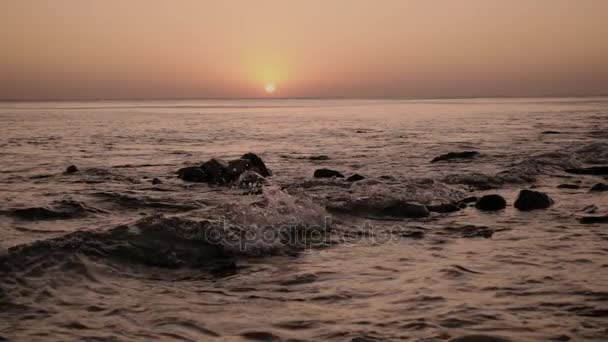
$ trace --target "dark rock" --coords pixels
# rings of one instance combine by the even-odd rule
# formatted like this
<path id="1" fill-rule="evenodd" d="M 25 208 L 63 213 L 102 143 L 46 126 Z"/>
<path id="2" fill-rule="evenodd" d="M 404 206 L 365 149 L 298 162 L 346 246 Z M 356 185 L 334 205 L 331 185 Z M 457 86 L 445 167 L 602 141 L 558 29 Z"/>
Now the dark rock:
<path id="1" fill-rule="evenodd" d="M 511 342 L 513 341 L 509 339 L 504 337 L 499 336 L 485 335 L 479 334 L 476 334 L 472 335 L 467 335 L 454 338 L 449 341 L 452 342 Z"/>
<path id="2" fill-rule="evenodd" d="M 154 185 L 162 184 L 163 183 L 159 178 L 155 178 L 153 179 L 152 179 L 151 183 Z"/>
<path id="3" fill-rule="evenodd" d="M 68 167 L 67 168 L 65 172 L 66 174 L 70 174 L 78 172 L 79 170 L 75 165 L 71 165 Z"/>
<path id="4" fill-rule="evenodd" d="M 579 189 L 580 187 L 579 185 L 573 184 L 561 184 L 557 186 L 557 188 L 564 189 Z"/>
<path id="5" fill-rule="evenodd" d="M 365 179 L 365 177 L 358 174 L 355 174 L 345 179 L 350 182 L 354 182 L 359 181 Z"/>
<path id="6" fill-rule="evenodd" d="M 316 169 L 314 173 L 314 177 L 317 178 L 332 178 L 330 177 L 344 178 L 344 175 L 337 171 L 328 169 Z"/>
<path id="7" fill-rule="evenodd" d="M 594 175 L 608 175 L 608 166 L 593 166 L 595 167 L 581 168 L 574 168 L 566 169 L 565 171 L 569 173 L 575 174 Z"/>
<path id="8" fill-rule="evenodd" d="M 552 199 L 546 194 L 542 192 L 534 191 L 525 189 L 521 190 L 516 201 L 515 200 L 514 206 L 518 209 L 522 211 L 526 211 L 538 209 L 544 209 L 550 207 L 554 203 Z"/>
<path id="9" fill-rule="evenodd" d="M 431 214 L 426 207 L 420 204 L 407 202 L 399 199 L 390 199 L 364 198 L 351 202 L 339 207 L 329 207 L 326 209 L 358 216 L 396 217 L 403 218 L 422 218 L 427 217 Z"/>
<path id="10" fill-rule="evenodd" d="M 588 216 L 582 217 L 578 219 L 580 223 L 587 224 L 604 223 L 608 223 L 608 215 L 604 215 L 606 216 Z"/>
<path id="11" fill-rule="evenodd" d="M 558 131 L 548 130 L 546 131 L 541 132 L 541 134 L 549 135 L 560 134 L 562 133 Z"/>
<path id="12" fill-rule="evenodd" d="M 229 171 L 231 177 L 233 178 L 237 178 L 244 172 L 249 170 L 253 168 L 251 161 L 247 159 L 235 159 L 237 160 L 232 160 L 228 162 L 228 173 Z"/>
<path id="13" fill-rule="evenodd" d="M 461 200 L 460 199 L 460 203 L 464 203 L 466 204 L 471 203 L 475 203 L 479 200 L 478 199 L 476 196 L 473 196 L 465 198 Z"/>
<path id="14" fill-rule="evenodd" d="M 230 172 L 229 164 L 225 161 L 217 158 L 213 158 L 208 161 L 204 162 L 200 167 L 207 176 L 208 177 L 207 181 L 210 182 L 220 184 L 228 183 L 234 179 L 234 174 Z"/>
<path id="15" fill-rule="evenodd" d="M 464 226 L 448 227 L 445 230 L 445 232 L 451 235 L 456 235 L 465 238 L 475 238 L 479 237 L 484 238 L 491 238 L 495 231 L 490 228 L 485 226 L 465 225 Z"/>
<path id="16" fill-rule="evenodd" d="M 476 203 L 475 207 L 480 210 L 487 211 L 492 211 L 501 210 L 506 207 L 506 200 L 501 196 L 497 194 L 492 194 L 490 195 L 486 195 L 481 197 Z"/>
<path id="17" fill-rule="evenodd" d="M 272 172 L 268 169 L 263 161 L 260 157 L 255 154 L 250 152 L 245 154 L 241 157 L 241 159 L 245 159 L 250 161 L 251 163 L 251 167 L 249 170 L 257 172 L 259 174 L 264 177 L 272 176 Z"/>
<path id="18" fill-rule="evenodd" d="M 329 160 L 330 158 L 328 156 L 324 155 L 320 155 L 318 156 L 310 156 L 308 159 L 312 161 L 320 161 Z"/>
<path id="19" fill-rule="evenodd" d="M 448 160 L 457 159 L 471 159 L 476 157 L 480 155 L 480 153 L 476 151 L 465 151 L 461 152 L 452 152 L 438 156 L 431 161 L 431 163 L 435 163 L 435 162 Z"/>
<path id="20" fill-rule="evenodd" d="M 185 181 L 194 182 L 207 182 L 208 178 L 207 174 L 199 167 L 187 167 L 179 169 L 177 172 L 179 178 Z"/>
<path id="21" fill-rule="evenodd" d="M 601 192 L 608 191 L 608 184 L 603 183 L 599 183 L 595 185 L 588 191 L 595 192 Z"/>
<path id="22" fill-rule="evenodd" d="M 430 212 L 443 213 L 449 213 L 458 211 L 461 209 L 457 204 L 449 203 L 443 203 L 445 204 L 431 205 L 427 205 L 426 207 Z"/>

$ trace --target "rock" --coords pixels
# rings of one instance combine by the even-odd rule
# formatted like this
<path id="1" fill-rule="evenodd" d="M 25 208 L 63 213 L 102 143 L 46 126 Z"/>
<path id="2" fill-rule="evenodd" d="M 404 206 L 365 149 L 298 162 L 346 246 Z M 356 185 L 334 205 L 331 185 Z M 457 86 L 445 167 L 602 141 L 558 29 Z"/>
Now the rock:
<path id="1" fill-rule="evenodd" d="M 457 159 L 472 159 L 480 155 L 480 153 L 476 151 L 464 151 L 462 152 L 452 152 L 438 156 L 431 161 L 431 163 L 435 163 L 435 162 L 448 160 Z"/>
<path id="2" fill-rule="evenodd" d="M 485 335 L 479 334 L 476 334 L 472 335 L 467 335 L 454 338 L 449 341 L 452 342 L 511 342 L 513 341 L 509 339 L 504 337 L 499 336 Z"/>
<path id="3" fill-rule="evenodd" d="M 580 223 L 585 224 L 605 223 L 608 223 L 608 215 L 604 215 L 606 216 L 588 216 L 582 217 L 578 219 Z"/>
<path id="4" fill-rule="evenodd" d="M 243 173 L 249 170 L 253 167 L 250 160 L 246 159 L 235 159 L 237 160 L 232 160 L 228 162 L 228 171 L 233 178 L 237 178 Z"/>
<path id="5" fill-rule="evenodd" d="M 497 194 L 492 194 L 490 195 L 486 195 L 481 197 L 476 203 L 475 207 L 480 210 L 487 211 L 492 211 L 501 210 L 506 207 L 506 200 L 501 196 Z"/>
<path id="6" fill-rule="evenodd" d="M 546 131 L 541 132 L 541 134 L 550 135 L 560 134 L 562 133 L 558 131 L 548 130 Z"/>
<path id="7" fill-rule="evenodd" d="M 256 187 L 265 183 L 266 179 L 256 172 L 254 171 L 245 171 L 245 172 L 241 174 L 236 182 L 237 186 L 242 187 L 250 188 L 252 187 Z"/>
<path id="8" fill-rule="evenodd" d="M 552 199 L 546 194 L 542 192 L 534 191 L 525 189 L 521 190 L 516 201 L 515 200 L 514 206 L 518 209 L 522 211 L 526 211 L 538 209 L 544 209 L 550 207 L 554 203 Z"/>
<path id="9" fill-rule="evenodd" d="M 579 185 L 573 184 L 561 184 L 557 186 L 557 188 L 564 189 L 579 189 L 580 187 Z"/>
<path id="10" fill-rule="evenodd" d="M 71 165 L 68 167 L 67 168 L 65 172 L 66 174 L 70 174 L 78 172 L 79 170 L 75 165 Z"/>
<path id="11" fill-rule="evenodd" d="M 578 211 L 580 211 L 591 214 L 596 213 L 599 211 L 599 207 L 595 205 L 590 205 L 586 206 L 582 209 Z"/>
<path id="12" fill-rule="evenodd" d="M 217 158 L 213 158 L 208 161 L 203 163 L 200 167 L 207 176 L 208 177 L 207 181 L 210 182 L 220 184 L 228 183 L 234 179 L 234 175 L 230 172 L 229 165 L 226 161 Z"/>
<path id="13" fill-rule="evenodd" d="M 345 179 L 350 182 L 354 182 L 359 181 L 365 179 L 365 177 L 358 174 L 355 174 Z"/>
<path id="14" fill-rule="evenodd" d="M 245 154 L 241 157 L 241 159 L 245 159 L 250 161 L 251 163 L 251 167 L 249 170 L 257 172 L 259 174 L 264 177 L 272 176 L 272 172 L 268 169 L 263 161 L 260 157 L 255 154 L 250 152 Z"/>
<path id="15" fill-rule="evenodd" d="M 449 213 L 458 211 L 461 209 L 457 204 L 449 203 L 443 203 L 445 204 L 431 205 L 427 205 L 426 207 L 430 212 L 443 213 Z"/>
<path id="16" fill-rule="evenodd" d="M 207 182 L 208 178 L 207 174 L 199 167 L 195 166 L 193 167 L 188 167 L 182 168 L 177 171 L 178 177 L 179 178 L 185 181 L 194 182 Z"/>
<path id="17" fill-rule="evenodd" d="M 344 178 L 344 175 L 337 171 L 323 168 L 325 169 L 316 169 L 313 176 L 316 178 L 332 178 L 330 177 Z"/>
<path id="18" fill-rule="evenodd" d="M 338 207 L 328 207 L 327 209 L 358 216 L 398 217 L 401 218 L 422 218 L 427 217 L 431 214 L 426 207 L 420 204 L 407 202 L 399 199 L 369 198 L 362 198 Z"/>
<path id="19" fill-rule="evenodd" d="M 595 185 L 588 191 L 593 192 L 601 192 L 608 191 L 608 184 L 603 183 L 599 183 Z"/>
<path id="20" fill-rule="evenodd" d="M 318 156 L 310 156 L 308 159 L 312 161 L 320 161 L 329 160 L 330 158 L 328 156 L 324 155 L 320 155 Z"/>
<path id="21" fill-rule="evenodd" d="M 463 199 L 459 201 L 459 203 L 463 203 L 467 204 L 471 203 L 475 203 L 479 200 L 478 199 L 476 196 L 472 196 Z"/>
<path id="22" fill-rule="evenodd" d="M 569 173 L 575 174 L 594 175 L 608 175 L 608 166 L 593 166 L 595 167 L 581 168 L 574 168 L 566 169 L 565 171 Z"/>
<path id="23" fill-rule="evenodd" d="M 153 178 L 151 182 L 154 185 L 162 184 L 163 182 L 158 178 Z"/>

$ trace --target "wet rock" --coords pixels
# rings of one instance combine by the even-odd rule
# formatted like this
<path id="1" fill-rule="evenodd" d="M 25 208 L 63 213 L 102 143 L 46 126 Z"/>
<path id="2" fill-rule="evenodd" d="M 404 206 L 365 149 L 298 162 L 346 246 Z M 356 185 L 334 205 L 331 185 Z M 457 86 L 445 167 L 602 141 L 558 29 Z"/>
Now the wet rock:
<path id="1" fill-rule="evenodd" d="M 68 167 L 67 168 L 65 172 L 66 174 L 70 174 L 78 172 L 79 170 L 75 165 L 71 165 Z"/>
<path id="2" fill-rule="evenodd" d="M 430 214 L 429 210 L 423 205 L 420 204 L 407 202 L 399 199 L 364 198 L 347 203 L 344 205 L 336 207 L 329 207 L 326 209 L 358 216 L 363 216 L 407 218 L 421 218 L 428 217 Z"/>
<path id="3" fill-rule="evenodd" d="M 431 205 L 427 205 L 426 207 L 430 212 L 443 213 L 449 213 L 458 211 L 462 208 L 456 204 L 452 203 L 443 203 L 445 204 Z"/>
<path id="4" fill-rule="evenodd" d="M 587 224 L 604 223 L 608 223 L 608 215 L 603 215 L 605 216 L 588 216 L 582 217 L 578 219 L 580 223 Z"/>
<path id="5" fill-rule="evenodd" d="M 162 184 L 163 182 L 158 178 L 153 178 L 151 182 L 154 185 Z"/>
<path id="6" fill-rule="evenodd" d="M 550 135 L 560 134 L 562 133 L 558 131 L 548 130 L 546 131 L 541 132 L 541 134 Z"/>
<path id="7" fill-rule="evenodd" d="M 344 178 L 343 174 L 337 171 L 323 168 L 323 169 L 316 169 L 313 176 L 316 178 L 332 178 L 330 177 Z"/>
<path id="8" fill-rule="evenodd" d="M 358 174 L 355 174 L 345 179 L 350 182 L 354 182 L 359 181 L 365 179 L 365 177 Z"/>
<path id="9" fill-rule="evenodd" d="M 588 191 L 593 192 L 603 192 L 608 191 L 608 184 L 603 183 L 600 183 L 596 184 Z"/>
<path id="10" fill-rule="evenodd" d="M 487 211 L 492 211 L 501 210 L 506 207 L 506 200 L 501 196 L 497 194 L 492 194 L 490 195 L 486 195 L 481 197 L 476 203 L 475 207 L 480 210 Z"/>
<path id="11" fill-rule="evenodd" d="M 476 203 L 478 201 L 478 197 L 474 196 L 473 196 L 462 199 L 458 202 L 467 204 L 471 203 Z"/>
<path id="12" fill-rule="evenodd" d="M 245 159 L 235 159 L 237 160 L 232 160 L 228 162 L 228 173 L 229 173 L 231 177 L 236 178 L 243 173 L 251 169 L 252 167 L 251 163 L 249 160 Z"/>
<path id="13" fill-rule="evenodd" d="M 484 238 L 491 238 L 495 231 L 490 228 L 485 226 L 465 225 L 464 226 L 454 227 L 450 227 L 446 228 L 446 232 L 459 235 L 464 238 L 478 238 L 476 237 Z"/>
<path id="14" fill-rule="evenodd" d="M 251 166 L 249 170 L 257 172 L 259 174 L 264 177 L 268 177 L 272 175 L 272 171 L 268 169 L 263 161 L 260 157 L 253 153 L 249 152 L 240 157 L 242 158 L 240 159 L 245 159 L 250 161 Z"/>
<path id="15" fill-rule="evenodd" d="M 608 166 L 593 166 L 595 167 L 581 168 L 574 168 L 566 169 L 565 171 L 569 173 L 575 174 L 594 175 L 608 175 Z"/>
<path id="16" fill-rule="evenodd" d="M 449 341 L 452 342 L 511 342 L 513 341 L 509 339 L 504 337 L 499 336 L 487 335 L 477 334 L 473 334 L 475 335 L 467 335 L 454 338 Z"/>
<path id="17" fill-rule="evenodd" d="M 539 209 L 544 209 L 550 207 L 554 203 L 552 199 L 546 194 L 542 192 L 534 191 L 525 189 L 521 190 L 516 201 L 515 200 L 514 206 L 518 209 L 522 211 L 527 211 Z"/>
<path id="18" fill-rule="evenodd" d="M 250 188 L 259 186 L 265 183 L 266 179 L 256 172 L 254 171 L 245 171 L 245 172 L 241 174 L 236 182 L 237 186 L 242 187 Z"/>
<path id="19" fill-rule="evenodd" d="M 580 185 L 574 184 L 561 184 L 557 186 L 557 188 L 564 189 L 580 189 Z"/>
<path id="20" fill-rule="evenodd" d="M 434 163 L 439 161 L 443 161 L 457 159 L 472 159 L 477 157 L 481 154 L 480 153 L 476 151 L 465 151 L 461 152 L 452 152 L 438 156 L 431 161 L 431 163 Z"/>
<path id="21" fill-rule="evenodd" d="M 230 182 L 234 178 L 234 174 L 230 172 L 229 164 L 225 161 L 220 159 L 214 158 L 203 163 L 200 167 L 207 176 L 208 177 L 207 181 L 214 183 L 221 184 Z"/>
<path id="22" fill-rule="evenodd" d="M 207 174 L 199 167 L 186 167 L 178 170 L 177 173 L 179 178 L 185 181 L 192 182 L 207 182 L 208 178 Z"/>

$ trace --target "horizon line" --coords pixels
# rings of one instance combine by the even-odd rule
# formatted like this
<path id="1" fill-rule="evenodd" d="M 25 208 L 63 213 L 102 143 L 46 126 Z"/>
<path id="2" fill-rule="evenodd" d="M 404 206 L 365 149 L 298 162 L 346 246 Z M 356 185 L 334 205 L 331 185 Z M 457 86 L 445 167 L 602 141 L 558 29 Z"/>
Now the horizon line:
<path id="1" fill-rule="evenodd" d="M 425 97 L 361 97 L 339 96 L 317 97 L 310 96 L 294 97 L 198 97 L 141 97 L 109 98 L 77 98 L 79 97 L 71 98 L 68 97 L 62 98 L 0 98 L 0 102 L 55 102 L 90 101 L 182 101 L 225 100 L 452 100 L 475 99 L 491 99 L 544 98 L 581 98 L 608 97 L 608 93 L 603 94 L 590 94 L 580 95 L 572 94 L 550 95 L 517 95 L 481 96 Z"/>

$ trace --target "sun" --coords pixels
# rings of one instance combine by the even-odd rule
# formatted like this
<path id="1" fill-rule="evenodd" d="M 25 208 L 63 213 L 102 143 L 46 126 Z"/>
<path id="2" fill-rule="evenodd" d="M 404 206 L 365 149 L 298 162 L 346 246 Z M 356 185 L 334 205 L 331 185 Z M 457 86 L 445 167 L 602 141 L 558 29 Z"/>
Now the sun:
<path id="1" fill-rule="evenodd" d="M 270 94 L 275 92 L 276 88 L 274 84 L 273 83 L 269 83 L 265 85 L 264 89 L 266 93 Z"/>

